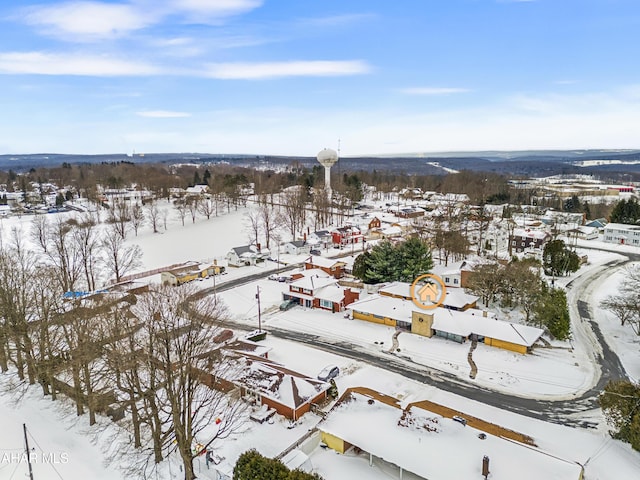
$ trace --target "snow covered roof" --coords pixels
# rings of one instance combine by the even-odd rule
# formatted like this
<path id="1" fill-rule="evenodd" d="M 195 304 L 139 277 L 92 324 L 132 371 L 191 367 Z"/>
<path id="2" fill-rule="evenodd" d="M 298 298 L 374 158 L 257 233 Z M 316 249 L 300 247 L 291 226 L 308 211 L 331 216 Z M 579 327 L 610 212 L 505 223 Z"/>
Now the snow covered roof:
<path id="1" fill-rule="evenodd" d="M 450 287 L 446 289 L 445 301 L 443 301 L 443 305 L 459 309 L 478 301 L 478 297 L 465 293 L 463 289 L 459 288 L 452 288 Z M 411 284 L 404 282 L 393 282 L 379 290 L 379 293 L 389 296 L 399 296 L 409 300 L 411 299 L 411 294 L 410 290 Z"/>
<path id="2" fill-rule="evenodd" d="M 606 231 L 607 230 L 622 230 L 635 231 L 640 230 L 640 225 L 623 224 L 619 223 L 609 223 L 604 227 Z"/>
<path id="3" fill-rule="evenodd" d="M 316 397 L 317 395 L 330 388 L 329 384 L 290 370 L 275 362 L 265 359 L 245 355 L 247 366 L 236 380 L 247 387 L 259 391 L 260 394 L 277 401 L 281 404 L 295 409 Z"/>
<path id="4" fill-rule="evenodd" d="M 544 239 L 550 236 L 548 233 L 542 230 L 528 229 L 524 229 L 516 228 L 513 232 L 513 237 L 522 237 L 538 239 Z"/>
<path id="5" fill-rule="evenodd" d="M 304 262 L 318 267 L 331 268 L 337 266 L 344 266 L 345 264 L 344 262 L 334 259 L 324 257 L 320 256 L 312 256 Z"/>
<path id="6" fill-rule="evenodd" d="M 302 272 L 303 277 L 293 281 L 289 285 L 292 287 L 296 287 L 308 290 L 315 291 L 332 284 L 337 283 L 337 279 L 329 275 L 321 269 L 310 269 Z"/>
<path id="7" fill-rule="evenodd" d="M 355 311 L 389 318 L 408 323 L 412 322 L 412 311 L 434 315 L 432 329 L 467 337 L 474 334 L 529 347 L 533 345 L 543 333 L 541 329 L 525 325 L 516 324 L 499 320 L 492 316 L 485 317 L 481 312 L 476 310 L 462 311 L 456 311 L 440 307 L 430 310 L 419 310 L 411 300 L 402 299 L 378 295 L 370 295 L 364 299 L 350 304 L 347 308 Z"/>
<path id="8" fill-rule="evenodd" d="M 349 396 L 338 404 L 318 426 L 320 430 L 339 438 L 363 450 L 424 478 L 435 480 L 481 478 L 483 456 L 489 456 L 491 480 L 535 480 L 539 479 L 574 480 L 581 478 L 581 467 L 577 464 L 548 454 L 538 449 L 480 431 L 416 406 L 407 411 L 393 405 L 356 392 L 351 392 Z"/>

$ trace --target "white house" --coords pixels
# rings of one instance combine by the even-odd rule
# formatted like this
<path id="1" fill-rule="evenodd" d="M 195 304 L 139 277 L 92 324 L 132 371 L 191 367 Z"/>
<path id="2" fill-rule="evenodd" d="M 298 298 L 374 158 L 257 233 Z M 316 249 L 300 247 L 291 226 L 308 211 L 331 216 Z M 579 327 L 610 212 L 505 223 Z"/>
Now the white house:
<path id="1" fill-rule="evenodd" d="M 629 245 L 636 246 L 640 246 L 640 225 L 634 225 L 615 223 L 609 223 L 604 228 L 604 241 L 610 243 Z"/>
<path id="2" fill-rule="evenodd" d="M 309 243 L 303 240 L 297 240 L 295 241 L 291 241 L 285 244 L 284 247 L 285 253 L 292 255 L 310 255 L 311 246 Z"/>
<path id="3" fill-rule="evenodd" d="M 238 267 L 242 266 L 255 265 L 257 261 L 263 257 L 263 256 L 256 246 L 252 245 L 247 245 L 245 246 L 235 247 L 230 250 L 225 257 L 228 262 L 228 265 Z"/>

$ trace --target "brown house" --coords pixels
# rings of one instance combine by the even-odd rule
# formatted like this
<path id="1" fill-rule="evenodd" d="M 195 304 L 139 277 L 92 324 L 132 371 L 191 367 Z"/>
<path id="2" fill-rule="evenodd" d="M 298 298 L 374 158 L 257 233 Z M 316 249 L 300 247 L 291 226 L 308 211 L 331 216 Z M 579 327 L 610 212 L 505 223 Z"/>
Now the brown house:
<path id="1" fill-rule="evenodd" d="M 332 276 L 337 279 L 344 277 L 346 264 L 347 263 L 329 258 L 318 256 L 311 256 L 304 263 L 305 270 L 315 269 L 319 269 Z"/>

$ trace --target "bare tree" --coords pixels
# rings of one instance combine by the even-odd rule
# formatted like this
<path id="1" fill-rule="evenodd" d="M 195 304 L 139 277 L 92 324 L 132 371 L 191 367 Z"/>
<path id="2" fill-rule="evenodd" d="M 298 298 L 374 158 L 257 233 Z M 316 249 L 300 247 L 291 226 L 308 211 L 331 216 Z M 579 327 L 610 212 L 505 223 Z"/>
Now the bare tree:
<path id="1" fill-rule="evenodd" d="M 86 288 L 90 291 L 96 290 L 96 279 L 98 272 L 97 266 L 99 255 L 100 243 L 98 239 L 96 222 L 89 213 L 80 217 L 73 231 L 74 246 L 79 255 L 79 259 L 82 266 L 86 284 Z"/>
<path id="2" fill-rule="evenodd" d="M 127 273 L 139 267 L 141 264 L 142 251 L 138 245 L 127 245 L 124 240 L 119 234 L 117 228 L 112 227 L 106 229 L 102 242 L 102 246 L 104 257 L 104 262 L 108 272 L 114 277 L 116 282 L 120 282 L 121 278 Z"/>
<path id="3" fill-rule="evenodd" d="M 199 206 L 201 202 L 200 197 L 196 195 L 191 195 L 186 199 L 185 204 L 186 202 L 186 207 L 192 219 L 192 223 L 195 223 L 196 217 L 199 210 Z"/>
<path id="4" fill-rule="evenodd" d="M 145 218 L 144 212 L 142 208 L 139 204 L 134 204 L 131 208 L 130 212 L 131 224 L 134 230 L 135 236 L 137 236 L 139 228 L 144 224 Z"/>
<path id="5" fill-rule="evenodd" d="M 275 209 L 273 205 L 267 202 L 267 195 L 262 195 L 258 211 L 262 226 L 265 238 L 265 243 L 267 248 L 270 248 L 271 238 L 277 229 L 278 225 L 281 221 L 281 217 Z"/>
<path id="6" fill-rule="evenodd" d="M 231 364 L 212 341 L 223 312 L 222 303 L 206 297 L 192 303 L 188 308 L 184 307 L 185 302 L 195 293 L 194 289 L 184 286 L 170 290 L 166 287 L 155 288 L 141 298 L 134 310 L 146 324 L 152 323 L 154 330 L 149 332 L 152 340 L 153 356 L 150 361 L 156 364 L 156 374 L 161 380 L 162 389 L 155 390 L 156 401 L 162 406 L 161 411 L 167 413 L 169 420 L 165 446 L 177 451 L 182 459 L 186 480 L 196 479 L 192 461 L 205 449 L 211 449 L 216 441 L 227 437 L 236 431 L 243 423 L 245 406 L 238 396 L 229 396 L 221 380 L 228 374 Z M 209 429 L 206 438 L 201 437 L 214 418 L 217 429 Z M 202 450 L 193 452 L 193 446 L 197 438 L 203 446 Z"/>
<path id="7" fill-rule="evenodd" d="M 302 186 L 296 186 L 296 188 L 292 188 L 284 193 L 281 201 L 284 205 L 284 213 L 283 220 L 286 224 L 294 240 L 296 232 L 303 229 L 306 221 L 306 189 Z"/>
<path id="8" fill-rule="evenodd" d="M 249 237 L 256 246 L 259 242 L 259 236 L 261 228 L 261 216 L 259 210 L 249 210 L 244 214 L 245 220 L 245 224 L 249 231 Z"/>
<path id="9" fill-rule="evenodd" d="M 128 224 L 131 220 L 131 209 L 129 204 L 122 198 L 114 198 L 108 217 L 107 222 L 113 225 L 117 233 L 125 240 L 128 228 Z"/>
<path id="10" fill-rule="evenodd" d="M 187 208 L 186 201 L 182 200 L 183 199 L 179 199 L 174 202 L 174 204 L 175 208 L 178 213 L 180 219 L 183 226 L 185 225 L 185 220 L 187 212 Z M 166 228 L 166 223 L 165 225 L 165 230 Z"/>
<path id="11" fill-rule="evenodd" d="M 215 200 L 213 200 L 210 196 L 205 197 L 199 204 L 199 212 L 203 215 L 209 220 L 211 216 L 216 210 Z"/>
<path id="12" fill-rule="evenodd" d="M 153 233 L 158 233 L 158 227 L 160 219 L 160 212 L 156 201 L 152 201 L 147 204 L 147 214 L 148 218 L 153 230 Z"/>

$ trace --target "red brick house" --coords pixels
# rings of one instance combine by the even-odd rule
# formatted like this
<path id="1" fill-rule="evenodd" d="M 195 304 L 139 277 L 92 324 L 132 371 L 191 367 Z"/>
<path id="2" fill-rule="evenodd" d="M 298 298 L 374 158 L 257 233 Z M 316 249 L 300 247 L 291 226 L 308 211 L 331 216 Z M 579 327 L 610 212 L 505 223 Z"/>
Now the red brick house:
<path id="1" fill-rule="evenodd" d="M 359 227 L 355 226 L 344 226 L 331 231 L 334 245 L 342 246 L 363 242 L 364 237 Z"/>
<path id="2" fill-rule="evenodd" d="M 304 271 L 303 276 L 291 282 L 288 286 L 288 290 L 283 292 L 283 300 L 297 300 L 303 307 L 322 309 L 333 312 L 341 312 L 350 304 L 359 299 L 359 292 L 354 291 L 347 287 L 342 287 L 334 277 L 327 275 L 324 271 L 316 269 L 309 269 Z"/>

